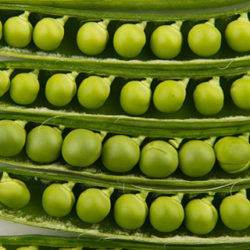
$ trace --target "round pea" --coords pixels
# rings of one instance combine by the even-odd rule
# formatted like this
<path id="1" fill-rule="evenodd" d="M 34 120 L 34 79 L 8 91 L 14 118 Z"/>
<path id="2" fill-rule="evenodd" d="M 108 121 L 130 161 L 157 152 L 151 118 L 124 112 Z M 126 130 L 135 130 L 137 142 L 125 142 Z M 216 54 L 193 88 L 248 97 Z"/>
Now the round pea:
<path id="1" fill-rule="evenodd" d="M 175 57 L 180 53 L 182 46 L 182 35 L 179 29 L 170 25 L 162 25 L 153 31 L 150 42 L 151 49 L 155 55 L 159 58 L 164 59 L 171 59 Z"/>
<path id="2" fill-rule="evenodd" d="M 21 73 L 17 75 L 11 80 L 10 89 L 10 96 L 13 101 L 18 104 L 25 105 L 31 104 L 32 103 L 36 100 L 40 87 L 40 85 L 36 75 L 35 74 L 31 72 L 32 73 Z"/>
<path id="3" fill-rule="evenodd" d="M 102 162 L 105 167 L 109 170 L 113 172 L 118 172 L 120 173 L 129 171 L 136 165 L 139 160 L 140 154 L 140 149 L 138 144 L 131 138 L 127 136 L 121 135 L 116 135 L 106 140 L 103 146 L 102 157 Z"/>
<path id="4" fill-rule="evenodd" d="M 185 100 L 186 94 L 186 90 L 182 83 L 181 83 L 177 81 L 170 80 L 166 80 L 168 81 L 164 81 L 157 85 L 156 89 L 154 90 L 153 99 L 154 106 L 161 112 L 168 113 L 175 112 L 181 109 L 182 106 Z"/>
<path id="5" fill-rule="evenodd" d="M 10 72 L 9 72 L 6 70 L 1 70 L 0 73 L 0 97 L 1 97 L 9 90 L 10 84 Z"/>
<path id="6" fill-rule="evenodd" d="M 245 170 L 249 168 L 250 156 L 250 146 L 248 142 L 238 137 L 228 136 L 222 138 L 217 141 L 214 147 L 217 159 L 221 168 L 228 173 L 237 173 Z"/>
<path id="7" fill-rule="evenodd" d="M 72 77 L 67 74 L 58 73 L 51 76 L 48 80 L 46 84 L 45 91 L 45 95 L 48 101 L 53 105 L 61 107 L 66 105 L 70 103 L 76 92 L 76 85 L 75 81 Z"/>
<path id="8" fill-rule="evenodd" d="M 109 213 L 111 208 L 111 204 L 110 199 L 102 190 L 94 188 L 90 188 L 82 192 L 77 201 L 76 207 L 76 211 L 79 218 L 83 221 L 89 223 L 98 223 L 102 221 Z"/>
<path id="9" fill-rule="evenodd" d="M 120 227 L 124 229 L 133 230 L 139 228 L 144 224 L 147 214 L 148 210 L 146 202 L 135 195 L 133 194 L 124 194 L 117 199 L 114 206 L 114 218 L 116 222 Z"/>
<path id="10" fill-rule="evenodd" d="M 120 94 L 120 103 L 123 110 L 127 113 L 131 115 L 141 115 L 145 113 L 148 109 L 150 104 L 151 94 L 151 88 L 144 83 L 139 81 L 131 81 L 126 84 L 123 87 Z"/>
<path id="11" fill-rule="evenodd" d="M 81 26 L 77 33 L 77 43 L 78 47 L 81 51 L 82 52 L 87 55 L 97 55 L 103 52 L 105 48 L 108 41 L 109 35 L 106 26 L 100 23 L 92 22 L 87 22 Z"/>
<path id="12" fill-rule="evenodd" d="M 234 103 L 238 108 L 248 110 L 250 109 L 250 97 L 249 99 L 250 93 L 250 76 L 245 76 L 234 81 L 232 85 L 231 84 L 230 94 L 231 92 L 231 97 Z"/>
<path id="13" fill-rule="evenodd" d="M 22 150 L 24 146 L 26 138 L 26 132 L 24 128 L 22 126 L 15 122 L 10 120 L 1 120 L 0 123 L 0 155 L 6 157 L 14 156 L 20 153 Z"/>
<path id="14" fill-rule="evenodd" d="M 86 108 L 91 109 L 97 109 L 103 106 L 109 95 L 110 91 L 110 87 L 106 80 L 104 78 L 97 76 L 90 76 L 82 81 L 79 87 L 78 92 L 78 100 L 81 105 Z"/>
<path id="15" fill-rule="evenodd" d="M 148 143 L 144 146 L 141 152 L 140 162 L 139 165 L 141 170 L 146 176 L 156 178 L 162 178 L 166 177 L 170 175 L 177 169 L 178 165 L 178 154 L 175 148 L 168 143 L 164 141 L 157 140 Z"/>
<path id="16" fill-rule="evenodd" d="M 44 210 L 48 215 L 58 217 L 62 217 L 67 215 L 71 212 L 75 199 L 73 192 L 65 185 L 55 183 L 57 184 L 52 184 L 45 189 L 42 196 L 42 205 Z"/>
<path id="17" fill-rule="evenodd" d="M 184 219 L 184 210 L 180 202 L 170 197 L 164 196 L 163 196 L 154 200 L 154 201 L 151 205 L 149 213 L 150 222 L 151 224 L 157 231 L 162 232 L 170 232 L 174 231 L 180 227 Z"/>
<path id="18" fill-rule="evenodd" d="M 193 140 L 186 142 L 181 148 L 179 152 L 180 168 L 182 172 L 186 175 L 190 177 L 200 177 L 205 175 L 209 173 L 212 169 L 215 163 L 215 154 L 213 148 L 207 143 L 203 141 L 197 140 Z"/>
<path id="19" fill-rule="evenodd" d="M 26 148 L 26 153 L 30 159 L 31 159 L 36 162 L 45 163 L 49 163 L 55 161 L 59 156 L 61 148 L 62 142 L 62 138 L 61 133 L 58 129 L 43 125 L 36 127 L 30 131 L 27 137 Z"/>
<path id="20" fill-rule="evenodd" d="M 191 50 L 196 54 L 203 57 L 208 57 L 213 55 L 217 53 L 219 50 L 221 46 L 221 35 L 219 30 L 214 26 L 208 23 L 204 23 L 202 24 L 198 24 L 192 27 L 188 34 L 188 44 Z"/>
<path id="21" fill-rule="evenodd" d="M 95 162 L 99 157 L 101 153 L 102 147 L 101 140 L 99 136 L 93 132 L 89 130 L 83 129 L 76 129 L 72 131 L 71 131 L 65 138 L 63 142 L 62 149 L 62 155 L 65 161 L 69 164 L 76 167 L 85 167 L 89 166 Z"/>
<path id="22" fill-rule="evenodd" d="M 146 37 L 143 28 L 138 25 L 134 24 L 124 24 L 118 28 L 115 32 L 113 40 L 113 45 L 116 52 L 121 56 L 127 58 L 133 58 L 139 55 L 141 52 L 146 42 Z"/>

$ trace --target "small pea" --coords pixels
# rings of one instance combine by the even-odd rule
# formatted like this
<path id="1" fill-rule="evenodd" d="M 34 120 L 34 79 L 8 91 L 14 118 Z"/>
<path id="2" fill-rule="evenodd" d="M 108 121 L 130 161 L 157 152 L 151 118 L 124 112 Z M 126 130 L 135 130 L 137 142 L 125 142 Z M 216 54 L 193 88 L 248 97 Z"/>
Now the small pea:
<path id="1" fill-rule="evenodd" d="M 13 71 L 14 70 L 8 69 L 10 70 L 1 70 L 0 73 L 0 97 L 1 97 L 9 90 L 10 84 L 10 76 Z"/>
<path id="2" fill-rule="evenodd" d="M 185 208 L 185 224 L 188 230 L 191 232 L 195 234 L 207 234 L 212 231 L 215 227 L 218 219 L 218 214 L 216 208 L 212 205 L 211 200 L 212 198 L 208 196 L 202 199 L 196 199 L 189 201 Z"/>
<path id="3" fill-rule="evenodd" d="M 47 81 L 45 88 L 45 95 L 47 99 L 52 105 L 61 107 L 66 105 L 69 104 L 76 93 L 76 84 L 75 79 L 78 74 L 79 73 L 73 72 L 69 74 L 58 73 L 51 76 Z"/>
<path id="4" fill-rule="evenodd" d="M 171 25 L 162 25 L 155 29 L 152 34 L 151 37 L 150 43 L 151 49 L 155 55 L 159 58 L 164 59 L 171 59 L 175 57 L 180 53 L 182 46 L 182 34 L 180 31 L 180 27 L 182 23 L 183 22 L 177 22 Z"/>
<path id="5" fill-rule="evenodd" d="M 138 194 L 124 194 L 117 199 L 114 206 L 114 218 L 116 222 L 121 228 L 129 230 L 132 230 L 140 228 L 144 223 L 145 222 L 148 211 L 147 203 L 145 201 L 145 197 L 143 198 Z"/>
<path id="6" fill-rule="evenodd" d="M 26 11 L 21 15 L 8 18 L 6 22 L 4 24 L 4 38 L 8 45 L 13 46 L 11 47 L 23 48 L 27 46 L 31 41 L 33 28 L 31 24 L 28 20 L 29 15 L 30 13 Z"/>
<path id="7" fill-rule="evenodd" d="M 106 20 L 102 22 L 88 22 L 82 25 L 78 31 L 77 34 L 77 43 L 78 47 L 81 51 L 82 52 L 87 55 L 97 55 L 103 52 L 106 47 L 109 38 L 109 34 L 107 30 L 107 26 L 109 22 L 110 21 Z"/>
<path id="8" fill-rule="evenodd" d="M 77 96 L 78 94 L 78 100 L 81 105 L 86 108 L 91 109 L 97 109 L 103 106 L 108 97 L 110 93 L 110 86 L 115 77 L 111 76 L 109 78 L 105 78 L 97 76 L 91 76 L 89 77 L 84 79 L 79 86 Z"/>
<path id="9" fill-rule="evenodd" d="M 63 217 L 69 214 L 71 211 L 75 201 L 75 197 L 73 191 L 72 193 L 72 189 L 74 185 L 73 183 L 69 183 L 63 184 L 54 183 L 47 187 L 44 191 L 42 197 L 42 205 L 44 210 L 48 215 L 56 217 Z"/>
<path id="10" fill-rule="evenodd" d="M 222 89 L 219 84 L 219 78 L 215 77 L 214 78 L 207 82 L 199 83 L 201 84 L 197 85 L 193 93 L 193 98 L 195 106 L 195 107 L 200 114 L 204 115 L 213 115 L 218 113 L 222 110 L 224 103 L 224 94 Z"/>
<path id="11" fill-rule="evenodd" d="M 2 178 L 0 182 L 0 202 L 9 208 L 18 209 L 25 207 L 29 202 L 30 200 L 30 193 L 25 183 L 17 179 L 13 179 L 8 176 L 8 174 L 4 172 Z"/>
<path id="12" fill-rule="evenodd" d="M 18 104 L 25 105 L 31 104 L 32 103 L 36 100 L 40 87 L 40 85 L 38 79 L 38 73 L 39 72 L 35 71 L 34 72 L 17 74 L 11 81 L 10 88 L 10 96 L 13 101 Z"/>
<path id="13" fill-rule="evenodd" d="M 106 190 L 102 190 L 94 188 L 89 188 L 81 193 L 77 201 L 76 207 L 76 211 L 79 218 L 83 221 L 89 223 L 98 223 L 102 221 L 109 214 L 111 207 L 110 195 L 113 193 L 113 188 L 108 189 Z"/>
<path id="14" fill-rule="evenodd" d="M 124 24 L 119 27 L 115 32 L 113 40 L 113 45 L 116 52 L 121 56 L 127 58 L 133 58 L 139 55 L 141 52 L 146 42 L 146 36 L 144 32 L 144 29 L 146 25 L 146 22 L 143 22 L 139 24 Z"/>
<path id="15" fill-rule="evenodd" d="M 184 219 L 184 211 L 183 207 L 181 203 L 182 194 L 179 195 L 170 197 L 164 196 L 159 197 L 153 201 L 150 208 L 149 215 L 151 225 L 158 231 L 161 232 L 172 232 L 178 229 L 181 225 Z"/>
<path id="16" fill-rule="evenodd" d="M 101 145 L 102 140 L 99 135 L 89 130 L 83 129 L 76 129 L 72 131 L 64 138 L 64 139 L 62 147 L 62 155 L 65 161 L 69 164 L 76 167 L 85 167 L 89 166 L 95 162 L 99 157 L 101 153 L 102 147 L 102 143 Z"/>
<path id="17" fill-rule="evenodd" d="M 0 155 L 5 157 L 9 157 L 14 156 L 20 153 L 22 150 L 24 146 L 26 138 L 26 132 L 24 128 L 24 125 L 22 125 L 22 122 L 17 122 L 9 120 L 1 120 L 0 123 Z"/>
<path id="18" fill-rule="evenodd" d="M 152 79 L 147 79 L 144 81 L 131 81 L 125 84 L 122 89 L 120 95 L 120 103 L 123 110 L 127 113 L 131 115 L 141 115 L 145 113 L 148 109 L 150 104 L 151 95 L 151 91 L 150 86 Z"/>
<path id="19" fill-rule="evenodd" d="M 57 49 L 60 45 L 63 39 L 64 35 L 64 24 L 68 19 L 67 15 L 62 18 L 56 18 L 58 19 L 52 18 L 44 18 L 39 21 L 34 28 L 33 36 L 33 40 L 36 46 L 42 50 L 47 51 L 51 51 Z"/>
<path id="20" fill-rule="evenodd" d="M 227 136 L 218 140 L 215 145 L 214 148 L 216 155 L 216 157 L 221 168 L 228 173 L 236 173 L 241 172 L 249 168 L 250 162 L 250 146 L 248 142 L 248 135 L 245 141 L 244 139 L 243 139 L 239 137 Z"/>
<path id="21" fill-rule="evenodd" d="M 219 50 L 221 46 L 221 34 L 219 30 L 214 26 L 214 20 L 212 19 L 205 23 L 199 24 L 198 24 L 192 27 L 188 34 L 188 44 L 191 50 L 196 54 L 203 57 L 208 57 L 213 55 L 217 53 Z"/>
<path id="22" fill-rule="evenodd" d="M 55 161 L 59 156 L 61 148 L 62 143 L 62 139 L 61 132 L 59 129 L 44 125 L 43 125 L 36 127 L 30 131 L 27 137 L 26 148 L 26 153 L 30 159 L 31 159 L 36 162 L 45 163 L 49 163 Z"/>
<path id="23" fill-rule="evenodd" d="M 146 176 L 156 178 L 162 178 L 166 177 L 170 175 L 177 169 L 178 165 L 178 154 L 175 148 L 168 143 L 164 141 L 159 140 L 155 140 L 148 143 L 144 146 L 141 152 L 140 162 L 139 165 L 141 170 Z"/>

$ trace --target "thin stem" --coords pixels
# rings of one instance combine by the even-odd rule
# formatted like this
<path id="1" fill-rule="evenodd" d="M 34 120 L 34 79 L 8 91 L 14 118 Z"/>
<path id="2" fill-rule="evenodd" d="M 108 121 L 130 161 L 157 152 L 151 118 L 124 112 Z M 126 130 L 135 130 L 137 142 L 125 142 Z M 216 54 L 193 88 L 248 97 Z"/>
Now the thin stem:
<path id="1" fill-rule="evenodd" d="M 66 15 L 60 18 L 55 19 L 61 24 L 64 26 L 67 21 L 69 18 L 70 17 Z"/>
<path id="2" fill-rule="evenodd" d="M 26 21 L 27 21 L 30 14 L 30 12 L 29 11 L 25 11 L 24 13 L 19 16 L 21 18 L 25 20 Z"/>
<path id="3" fill-rule="evenodd" d="M 58 125 L 60 126 L 56 127 L 57 128 L 62 132 L 63 132 L 66 127 L 63 125 Z"/>
<path id="4" fill-rule="evenodd" d="M 65 188 L 71 191 L 72 191 L 72 190 L 75 185 L 75 183 L 70 181 L 67 183 L 62 184 Z"/>
<path id="5" fill-rule="evenodd" d="M 115 78 L 115 76 L 111 75 L 111 76 L 103 78 L 106 84 L 108 84 L 110 86 L 114 80 Z"/>
<path id="6" fill-rule="evenodd" d="M 170 25 L 175 28 L 179 31 L 180 30 L 183 23 L 183 21 L 177 21 L 174 23 Z"/>
<path id="7" fill-rule="evenodd" d="M 177 149 L 178 149 L 180 145 L 183 140 L 183 138 L 172 138 L 174 139 L 170 139 L 168 142 Z"/>
<path id="8" fill-rule="evenodd" d="M 247 198 L 247 193 L 246 189 L 243 189 L 241 190 L 234 195 L 239 196 L 244 198 Z"/>
<path id="9" fill-rule="evenodd" d="M 108 24 L 109 26 L 110 20 L 108 19 L 104 19 L 103 21 L 99 22 L 98 21 L 98 25 L 100 25 L 103 29 L 107 29 Z"/>
<path id="10" fill-rule="evenodd" d="M 7 69 L 9 70 L 2 71 L 7 74 L 8 77 L 10 77 L 10 76 L 13 72 L 15 70 L 11 69 Z"/>
<path id="11" fill-rule="evenodd" d="M 145 85 L 146 87 L 150 88 L 151 84 L 153 80 L 153 78 L 146 78 L 146 79 L 141 81 L 141 83 Z"/>
<path id="12" fill-rule="evenodd" d="M 212 146 L 213 146 L 217 137 L 211 137 L 205 140 L 203 141 L 205 142 Z"/>
<path id="13" fill-rule="evenodd" d="M 201 199 L 207 203 L 211 204 L 214 198 L 214 195 L 211 194 Z"/>
<path id="14" fill-rule="evenodd" d="M 8 174 L 7 172 L 3 172 L 1 179 L 1 182 L 10 181 L 11 179 Z"/>
<path id="15" fill-rule="evenodd" d="M 140 136 L 138 137 L 133 137 L 132 140 L 134 141 L 140 146 L 142 142 L 143 142 L 146 137 L 144 136 Z"/>
<path id="16" fill-rule="evenodd" d="M 220 77 L 216 76 L 214 76 L 210 81 L 209 79 L 209 83 L 219 86 L 220 86 Z"/>
<path id="17" fill-rule="evenodd" d="M 137 23 L 136 26 L 137 26 L 143 30 L 146 28 L 147 23 L 148 22 L 144 21 L 140 23 Z"/>
<path id="18" fill-rule="evenodd" d="M 36 69 L 35 70 L 30 72 L 30 74 L 32 74 L 37 77 L 38 77 L 39 73 L 39 71 L 40 70 Z"/>
<path id="19" fill-rule="evenodd" d="M 73 72 L 66 74 L 72 81 L 75 81 L 76 77 L 80 74 L 78 72 L 74 71 Z"/>
<path id="20" fill-rule="evenodd" d="M 64 130 L 60 129 L 60 127 L 53 127 L 53 129 L 54 129 L 60 133 L 61 135 L 63 131 Z"/>
<path id="21" fill-rule="evenodd" d="M 239 20 L 245 21 L 249 22 L 248 13 L 242 13 L 238 19 Z"/>
<path id="22" fill-rule="evenodd" d="M 149 193 L 148 191 L 141 191 L 141 192 L 136 194 L 137 197 L 143 201 L 145 201 Z"/>
<path id="23" fill-rule="evenodd" d="M 96 133 L 99 137 L 102 142 L 103 140 L 106 136 L 108 133 L 107 131 L 101 131 L 98 133 Z"/>
<path id="24" fill-rule="evenodd" d="M 247 142 L 249 141 L 249 139 L 250 133 L 245 133 L 241 135 L 238 137 L 242 139 Z"/>
<path id="25" fill-rule="evenodd" d="M 241 77 L 244 78 L 245 78 L 249 80 L 250 78 L 250 71 L 246 73 L 247 74 Z"/>
<path id="26" fill-rule="evenodd" d="M 111 187 L 107 189 L 103 189 L 102 192 L 103 192 L 109 197 L 113 194 L 114 190 L 114 189 L 115 188 Z"/>
<path id="27" fill-rule="evenodd" d="M 177 194 L 171 197 L 171 198 L 176 200 L 181 203 L 184 195 L 184 193 L 177 193 Z"/>
<path id="28" fill-rule="evenodd" d="M 25 126 L 28 122 L 26 121 L 21 120 L 17 120 L 14 122 L 20 125 L 20 126 L 24 128 Z"/>
<path id="29" fill-rule="evenodd" d="M 211 25 L 214 26 L 215 26 L 215 20 L 216 19 L 213 18 L 209 19 L 206 23 Z"/>
<path id="30" fill-rule="evenodd" d="M 190 78 L 185 78 L 182 80 L 177 81 L 180 83 L 186 88 L 188 83 L 189 83 Z"/>

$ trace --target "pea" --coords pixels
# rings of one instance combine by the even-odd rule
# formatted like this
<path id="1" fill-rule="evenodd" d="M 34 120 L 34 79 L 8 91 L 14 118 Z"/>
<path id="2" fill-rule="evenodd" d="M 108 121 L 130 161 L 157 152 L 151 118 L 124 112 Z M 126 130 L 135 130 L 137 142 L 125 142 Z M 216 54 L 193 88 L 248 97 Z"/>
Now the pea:
<path id="1" fill-rule="evenodd" d="M 151 95 L 151 91 L 150 86 L 152 79 L 149 78 L 144 81 L 131 81 L 125 84 L 122 89 L 120 95 L 120 103 L 123 110 L 127 113 L 131 115 L 141 115 L 145 113 L 148 109 L 150 104 Z"/>
<path id="2" fill-rule="evenodd" d="M 182 22 L 177 22 L 171 25 L 162 25 L 153 31 L 150 42 L 151 49 L 155 55 L 159 58 L 164 59 L 171 59 L 175 57 L 180 53 L 182 46 L 182 42 L 183 40 L 181 31 L 180 33 L 180 28 L 182 24 Z"/>
<path id="3" fill-rule="evenodd" d="M 215 145 L 214 148 L 216 155 L 216 157 L 221 168 L 228 173 L 236 173 L 241 172 L 249 168 L 250 156 L 250 146 L 248 142 L 248 134 L 246 140 L 242 139 L 244 138 L 230 136 L 224 137 L 218 140 Z"/>
<path id="4" fill-rule="evenodd" d="M 250 31 L 249 33 L 250 28 L 250 24 L 247 13 L 243 13 L 238 19 L 231 22 L 227 25 L 225 32 L 225 37 L 228 45 L 234 50 L 238 52 L 246 52 L 250 51 Z"/>
<path id="5" fill-rule="evenodd" d="M 62 155 L 65 161 L 69 164 L 76 167 L 85 167 L 89 166 L 95 162 L 99 157 L 101 153 L 102 147 L 101 140 L 102 142 L 101 136 L 89 130 L 83 129 L 76 129 L 72 131 L 71 131 L 65 138 L 63 142 L 62 149 Z"/>
<path id="6" fill-rule="evenodd" d="M 3 29 L 2 25 L 2 22 L 0 20 L 0 41 L 2 38 L 2 32 L 3 34 L 2 27 Z"/>
<path id="7" fill-rule="evenodd" d="M 110 93 L 110 86 L 113 80 L 114 80 L 114 76 L 110 76 L 109 78 L 105 78 L 97 76 L 91 76 L 89 77 L 84 79 L 81 83 L 78 90 L 78 100 L 81 105 L 86 108 L 91 109 L 97 109 L 103 106 L 108 97 Z"/>
<path id="8" fill-rule="evenodd" d="M 195 140 L 191 140 L 187 142 L 180 148 L 179 154 L 180 166 L 181 171 L 186 175 L 190 177 L 200 177 L 204 176 L 209 173 L 212 169 L 214 165 L 216 160 L 214 151 L 212 147 L 207 141 Z M 214 137 L 213 140 L 215 139 Z"/>
<path id="9" fill-rule="evenodd" d="M 76 207 L 76 211 L 78 216 L 83 222 L 92 223 L 98 223 L 102 221 L 109 213 L 111 208 L 111 204 L 110 197 L 114 190 L 113 188 L 108 189 L 106 190 L 102 190 L 94 188 L 90 188 L 81 193 L 77 201 Z"/>
<path id="10" fill-rule="evenodd" d="M 33 40 L 36 46 L 42 50 L 47 51 L 51 51 L 57 49 L 60 45 L 63 39 L 64 35 L 64 25 L 68 19 L 68 18 L 69 17 L 65 16 L 62 18 L 56 18 L 58 19 L 52 18 L 44 18 L 39 21 L 34 28 L 33 36 Z"/>
<path id="11" fill-rule="evenodd" d="M 25 247 L 20 247 L 15 250 L 38 250 L 38 247 L 34 246 L 23 246 Z"/>
<path id="12" fill-rule="evenodd" d="M 250 97 L 249 99 L 250 93 L 250 76 L 246 75 L 234 81 L 232 85 L 231 84 L 230 94 L 231 92 L 231 97 L 234 103 L 238 108 L 248 110 L 250 109 Z"/>
<path id="13" fill-rule="evenodd" d="M 202 114 L 203 115 L 213 115 L 218 113 L 222 110 L 224 102 L 224 94 L 222 89 L 219 84 L 219 78 L 215 77 L 214 78 L 207 82 L 200 83 L 195 89 L 193 94 L 193 98 L 195 106 L 198 112 Z"/>
<path id="14" fill-rule="evenodd" d="M 144 146 L 141 152 L 141 155 L 139 165 L 141 170 L 146 176 L 156 178 L 162 178 L 166 177 L 170 175 L 177 169 L 178 165 L 178 154 L 175 148 L 168 143 L 164 141 L 159 140 L 155 140 L 148 143 Z"/>
<path id="15" fill-rule="evenodd" d="M 147 22 L 143 22 L 139 24 L 124 24 L 118 28 L 115 32 L 113 40 L 113 45 L 116 52 L 121 56 L 127 58 L 133 58 L 139 55 L 141 52 L 146 42 L 146 36 L 144 32 L 145 27 Z"/>
<path id="16" fill-rule="evenodd" d="M 170 113 L 175 112 L 181 109 L 186 97 L 186 86 L 188 82 L 188 79 L 185 79 L 182 81 L 167 80 L 158 84 L 154 92 L 153 97 L 153 101 L 155 108 L 161 112 L 168 113 Z"/>
<path id="17" fill-rule="evenodd" d="M 246 195 L 246 190 L 241 190 L 241 191 L 233 195 L 228 196 L 223 199 L 220 205 L 220 216 L 222 220 L 223 223 L 229 228 L 233 230 L 240 230 L 247 229 L 250 225 L 250 203 Z"/>
<path id="18" fill-rule="evenodd" d="M 196 54 L 203 57 L 208 57 L 213 55 L 217 53 L 219 50 L 221 46 L 221 34 L 219 30 L 214 26 L 214 20 L 212 19 L 205 23 L 199 24 L 198 24 L 192 27 L 188 34 L 188 44 L 191 50 Z"/>
<path id="19" fill-rule="evenodd" d="M 28 18 L 30 13 L 26 11 L 21 15 L 8 18 L 6 22 L 4 24 L 4 37 L 7 44 L 13 47 L 22 48 L 26 47 L 31 41 L 33 28 L 31 24 L 28 20 Z"/>
<path id="20" fill-rule="evenodd" d="M 23 182 L 19 180 L 10 178 L 6 172 L 4 172 L 2 178 L 0 182 L 0 202 L 6 206 L 13 209 L 19 209 L 24 207 L 29 203 L 30 199 L 30 193 L 24 182 Z"/>
<path id="21" fill-rule="evenodd" d="M 178 194 L 178 195 L 170 197 L 164 196 L 159 197 L 153 201 L 150 208 L 149 215 L 151 225 L 158 231 L 161 232 L 172 232 L 178 229 L 181 225 L 184 219 L 184 210 L 182 206 L 181 201 L 183 194 Z"/>
<path id="22" fill-rule="evenodd" d="M 11 81 L 10 88 L 10 96 L 13 101 L 18 104 L 25 105 L 31 104 L 32 103 L 36 100 L 40 87 L 40 85 L 38 79 L 38 72 L 36 69 L 34 72 L 17 74 Z"/>
<path id="23" fill-rule="evenodd" d="M 139 160 L 140 156 L 140 150 L 139 146 L 140 142 L 138 141 L 142 138 L 137 139 L 122 135 L 115 135 L 106 140 L 103 146 L 102 157 L 102 162 L 105 167 L 106 168 L 111 171 L 121 173 L 129 171 L 136 165 Z"/>
<path id="24" fill-rule="evenodd" d="M 218 217 L 218 214 L 216 209 L 212 204 L 212 199 L 214 198 L 209 196 L 201 199 L 196 199 L 189 201 L 185 208 L 185 224 L 188 230 L 193 233 L 196 234 L 206 234 L 212 231 L 216 225 Z"/>
<path id="25" fill-rule="evenodd" d="M 41 125 L 41 126 L 36 127 L 30 131 L 27 137 L 26 150 L 26 152 L 29 158 L 36 162 L 45 163 L 49 163 L 55 161 L 59 156 L 61 148 L 62 143 L 62 139 L 61 132 L 59 129 L 50 127 L 45 125 Z"/>
<path id="26" fill-rule="evenodd" d="M 0 245 L 0 250 L 7 250 L 5 247 L 1 246 Z"/>
<path id="27" fill-rule="evenodd" d="M 14 70 L 11 69 L 7 70 L 1 70 L 0 73 L 0 97 L 1 97 L 9 90 L 10 84 L 10 76 L 13 71 Z"/>
<path id="28" fill-rule="evenodd" d="M 22 150 L 24 146 L 26 138 L 26 132 L 24 128 L 24 122 L 16 122 L 9 120 L 1 120 L 0 123 L 0 155 L 5 157 L 9 157 L 14 156 L 20 153 Z"/>
<path id="29" fill-rule="evenodd" d="M 109 22 L 109 20 L 105 20 L 102 22 L 88 22 L 82 25 L 80 28 L 77 33 L 77 43 L 78 47 L 81 51 L 82 52 L 87 55 L 97 55 L 103 52 L 107 44 L 109 38 L 109 34 L 107 30 L 107 26 Z"/>
<path id="30" fill-rule="evenodd" d="M 145 194 L 124 194 L 117 199 L 114 206 L 114 218 L 116 222 L 121 228 L 129 230 L 132 230 L 140 228 L 144 223 L 145 222 L 148 211 L 147 203 L 145 202 L 146 196 L 145 198 Z"/>
<path id="31" fill-rule="evenodd" d="M 74 184 L 70 182 L 69 183 L 63 184 L 56 183 L 52 184 L 45 189 L 42 196 L 42 205 L 44 210 L 48 215 L 56 217 L 63 217 L 67 215 L 71 212 L 75 199 L 74 193 L 72 191 Z"/>
<path id="32" fill-rule="evenodd" d="M 48 80 L 46 84 L 45 91 L 45 95 L 48 101 L 53 105 L 61 107 L 66 105 L 70 103 L 76 92 L 76 84 L 75 79 L 78 74 L 79 73 L 73 72 L 70 74 L 66 74 L 60 73 L 52 75 Z"/>

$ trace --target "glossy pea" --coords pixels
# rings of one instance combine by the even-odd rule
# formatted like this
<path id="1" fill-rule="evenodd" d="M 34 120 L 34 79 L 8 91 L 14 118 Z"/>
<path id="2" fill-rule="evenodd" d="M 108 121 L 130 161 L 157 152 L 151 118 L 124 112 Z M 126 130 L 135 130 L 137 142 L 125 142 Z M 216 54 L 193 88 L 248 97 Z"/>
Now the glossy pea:
<path id="1" fill-rule="evenodd" d="M 10 86 L 10 76 L 13 71 L 14 70 L 8 69 L 10 70 L 1 70 L 0 73 L 0 97 L 1 97 L 9 90 Z"/>
<path id="2" fill-rule="evenodd" d="M 55 161 L 59 156 L 61 148 L 62 143 L 62 139 L 61 132 L 59 129 L 44 125 L 43 125 L 36 127 L 30 131 L 27 137 L 26 148 L 26 153 L 30 159 L 31 159 L 36 162 L 45 163 L 49 163 Z"/>

